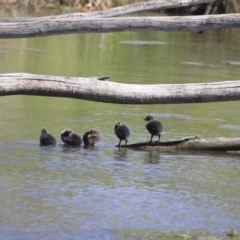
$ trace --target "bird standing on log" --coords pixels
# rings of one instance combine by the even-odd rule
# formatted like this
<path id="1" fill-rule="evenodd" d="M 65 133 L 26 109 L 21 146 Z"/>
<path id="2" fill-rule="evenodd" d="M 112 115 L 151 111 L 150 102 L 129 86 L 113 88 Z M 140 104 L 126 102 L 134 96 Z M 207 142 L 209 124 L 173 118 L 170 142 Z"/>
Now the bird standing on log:
<path id="1" fill-rule="evenodd" d="M 160 122 L 156 120 L 154 120 L 153 116 L 149 115 L 143 120 L 148 121 L 148 123 L 146 125 L 147 130 L 148 130 L 151 135 L 151 138 L 149 143 L 152 143 L 153 144 L 152 140 L 153 136 L 158 136 L 158 141 L 155 143 L 159 143 L 160 141 L 161 134 L 163 129 L 161 122 Z"/>
<path id="2" fill-rule="evenodd" d="M 73 132 L 69 129 L 66 129 L 61 132 L 61 138 L 63 142 L 67 145 L 76 146 L 80 146 L 82 142 L 82 140 L 80 136 L 74 133 L 71 133 Z"/>
<path id="3" fill-rule="evenodd" d="M 100 141 L 101 137 L 100 131 L 99 133 L 97 130 L 89 130 L 91 131 L 87 131 L 83 136 L 83 141 L 85 146 L 93 146 L 98 142 Z"/>
<path id="4" fill-rule="evenodd" d="M 121 122 L 116 122 L 114 126 L 114 130 L 116 135 L 119 139 L 119 142 L 118 147 L 120 147 L 121 141 L 124 140 L 125 140 L 125 145 L 126 145 L 130 136 L 130 132 L 129 128 L 125 125 L 120 123 Z"/>
<path id="5" fill-rule="evenodd" d="M 41 130 L 40 141 L 40 145 L 43 145 L 41 146 L 46 145 L 44 146 L 50 145 L 54 145 L 56 144 L 56 140 L 55 139 L 52 135 L 48 133 L 46 128 L 42 128 Z"/>

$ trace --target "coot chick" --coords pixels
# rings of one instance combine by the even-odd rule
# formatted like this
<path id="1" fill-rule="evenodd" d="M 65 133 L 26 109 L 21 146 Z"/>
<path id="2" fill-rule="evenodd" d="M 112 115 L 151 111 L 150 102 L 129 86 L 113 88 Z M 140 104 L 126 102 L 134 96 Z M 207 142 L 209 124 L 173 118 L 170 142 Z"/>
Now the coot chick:
<path id="1" fill-rule="evenodd" d="M 93 146 L 98 142 L 100 141 L 101 137 L 100 132 L 99 132 L 96 130 L 90 130 L 86 132 L 83 136 L 83 141 L 85 146 Z"/>
<path id="2" fill-rule="evenodd" d="M 147 130 L 148 130 L 151 135 L 150 143 L 154 143 L 152 141 L 153 136 L 158 136 L 158 140 L 157 143 L 161 142 L 160 141 L 161 134 L 163 129 L 162 125 L 159 121 L 155 120 L 154 120 L 153 116 L 149 115 L 143 120 L 148 121 L 148 123 L 146 125 Z"/>
<path id="3" fill-rule="evenodd" d="M 119 143 L 118 146 L 120 146 L 122 140 L 125 140 L 125 145 L 126 145 L 130 136 L 130 132 L 129 128 L 125 125 L 120 123 L 121 122 L 116 122 L 114 126 L 114 130 L 116 135 L 119 139 Z"/>
<path id="4" fill-rule="evenodd" d="M 41 130 L 40 141 L 40 145 L 45 146 L 50 145 L 54 145 L 56 144 L 56 140 L 55 139 L 52 135 L 48 133 L 46 128 L 42 128 Z"/>
<path id="5" fill-rule="evenodd" d="M 82 142 L 82 140 L 80 136 L 74 133 L 71 133 L 73 132 L 69 129 L 66 129 L 61 132 L 61 138 L 64 143 L 68 145 L 76 146 L 80 146 Z"/>

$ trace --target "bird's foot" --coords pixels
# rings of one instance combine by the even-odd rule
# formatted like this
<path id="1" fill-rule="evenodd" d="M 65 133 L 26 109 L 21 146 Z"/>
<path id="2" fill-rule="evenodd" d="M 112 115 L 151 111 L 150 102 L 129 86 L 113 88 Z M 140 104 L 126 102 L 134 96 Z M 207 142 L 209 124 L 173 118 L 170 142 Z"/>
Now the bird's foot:
<path id="1" fill-rule="evenodd" d="M 149 145 L 155 146 L 154 145 L 153 141 L 149 141 Z"/>

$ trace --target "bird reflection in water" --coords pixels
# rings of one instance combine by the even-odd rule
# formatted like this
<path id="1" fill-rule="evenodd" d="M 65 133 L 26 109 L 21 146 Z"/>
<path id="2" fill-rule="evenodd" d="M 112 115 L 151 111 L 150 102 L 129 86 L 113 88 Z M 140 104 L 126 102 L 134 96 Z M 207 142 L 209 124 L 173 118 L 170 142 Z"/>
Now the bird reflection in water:
<path id="1" fill-rule="evenodd" d="M 114 151 L 114 159 L 118 161 L 127 161 L 128 155 L 128 149 L 126 148 L 118 148 L 118 150 Z"/>
<path id="2" fill-rule="evenodd" d="M 153 164 L 159 164 L 160 162 L 160 151 L 156 150 L 150 150 L 149 153 L 149 157 L 150 158 L 146 159 L 146 163 Z"/>
<path id="3" fill-rule="evenodd" d="M 80 152 L 78 151 L 82 148 L 79 146 L 74 146 L 68 145 L 64 143 L 65 144 L 59 144 L 60 147 L 61 145 L 61 151 L 65 153 L 69 153 Z"/>

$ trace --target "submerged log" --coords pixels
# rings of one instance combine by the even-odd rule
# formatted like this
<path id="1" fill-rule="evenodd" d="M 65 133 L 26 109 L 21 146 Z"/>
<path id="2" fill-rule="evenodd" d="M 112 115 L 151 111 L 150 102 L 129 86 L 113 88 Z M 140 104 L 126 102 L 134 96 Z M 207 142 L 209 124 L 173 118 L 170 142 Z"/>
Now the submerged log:
<path id="1" fill-rule="evenodd" d="M 224 101 L 229 101 L 240 100 L 240 80 L 236 81 L 215 82 L 209 83 L 183 84 L 126 84 L 107 81 L 108 77 L 79 78 L 55 76 L 40 75 L 21 73 L 17 73 L 13 74 L 0 74 L 0 96 L 15 95 L 34 95 L 39 96 L 62 97 L 73 98 L 101 102 L 125 104 L 167 104 L 190 103 L 198 103 Z"/>
<path id="2" fill-rule="evenodd" d="M 198 136 L 192 136 L 194 137 L 189 137 L 178 140 L 168 141 L 156 143 L 152 144 L 148 142 L 138 143 L 125 145 L 121 145 L 122 148 L 143 149 L 148 149 L 146 150 L 154 149 L 158 149 L 164 151 L 224 151 L 222 152 L 231 151 L 240 151 L 240 138 L 211 138 L 205 139 Z"/>

